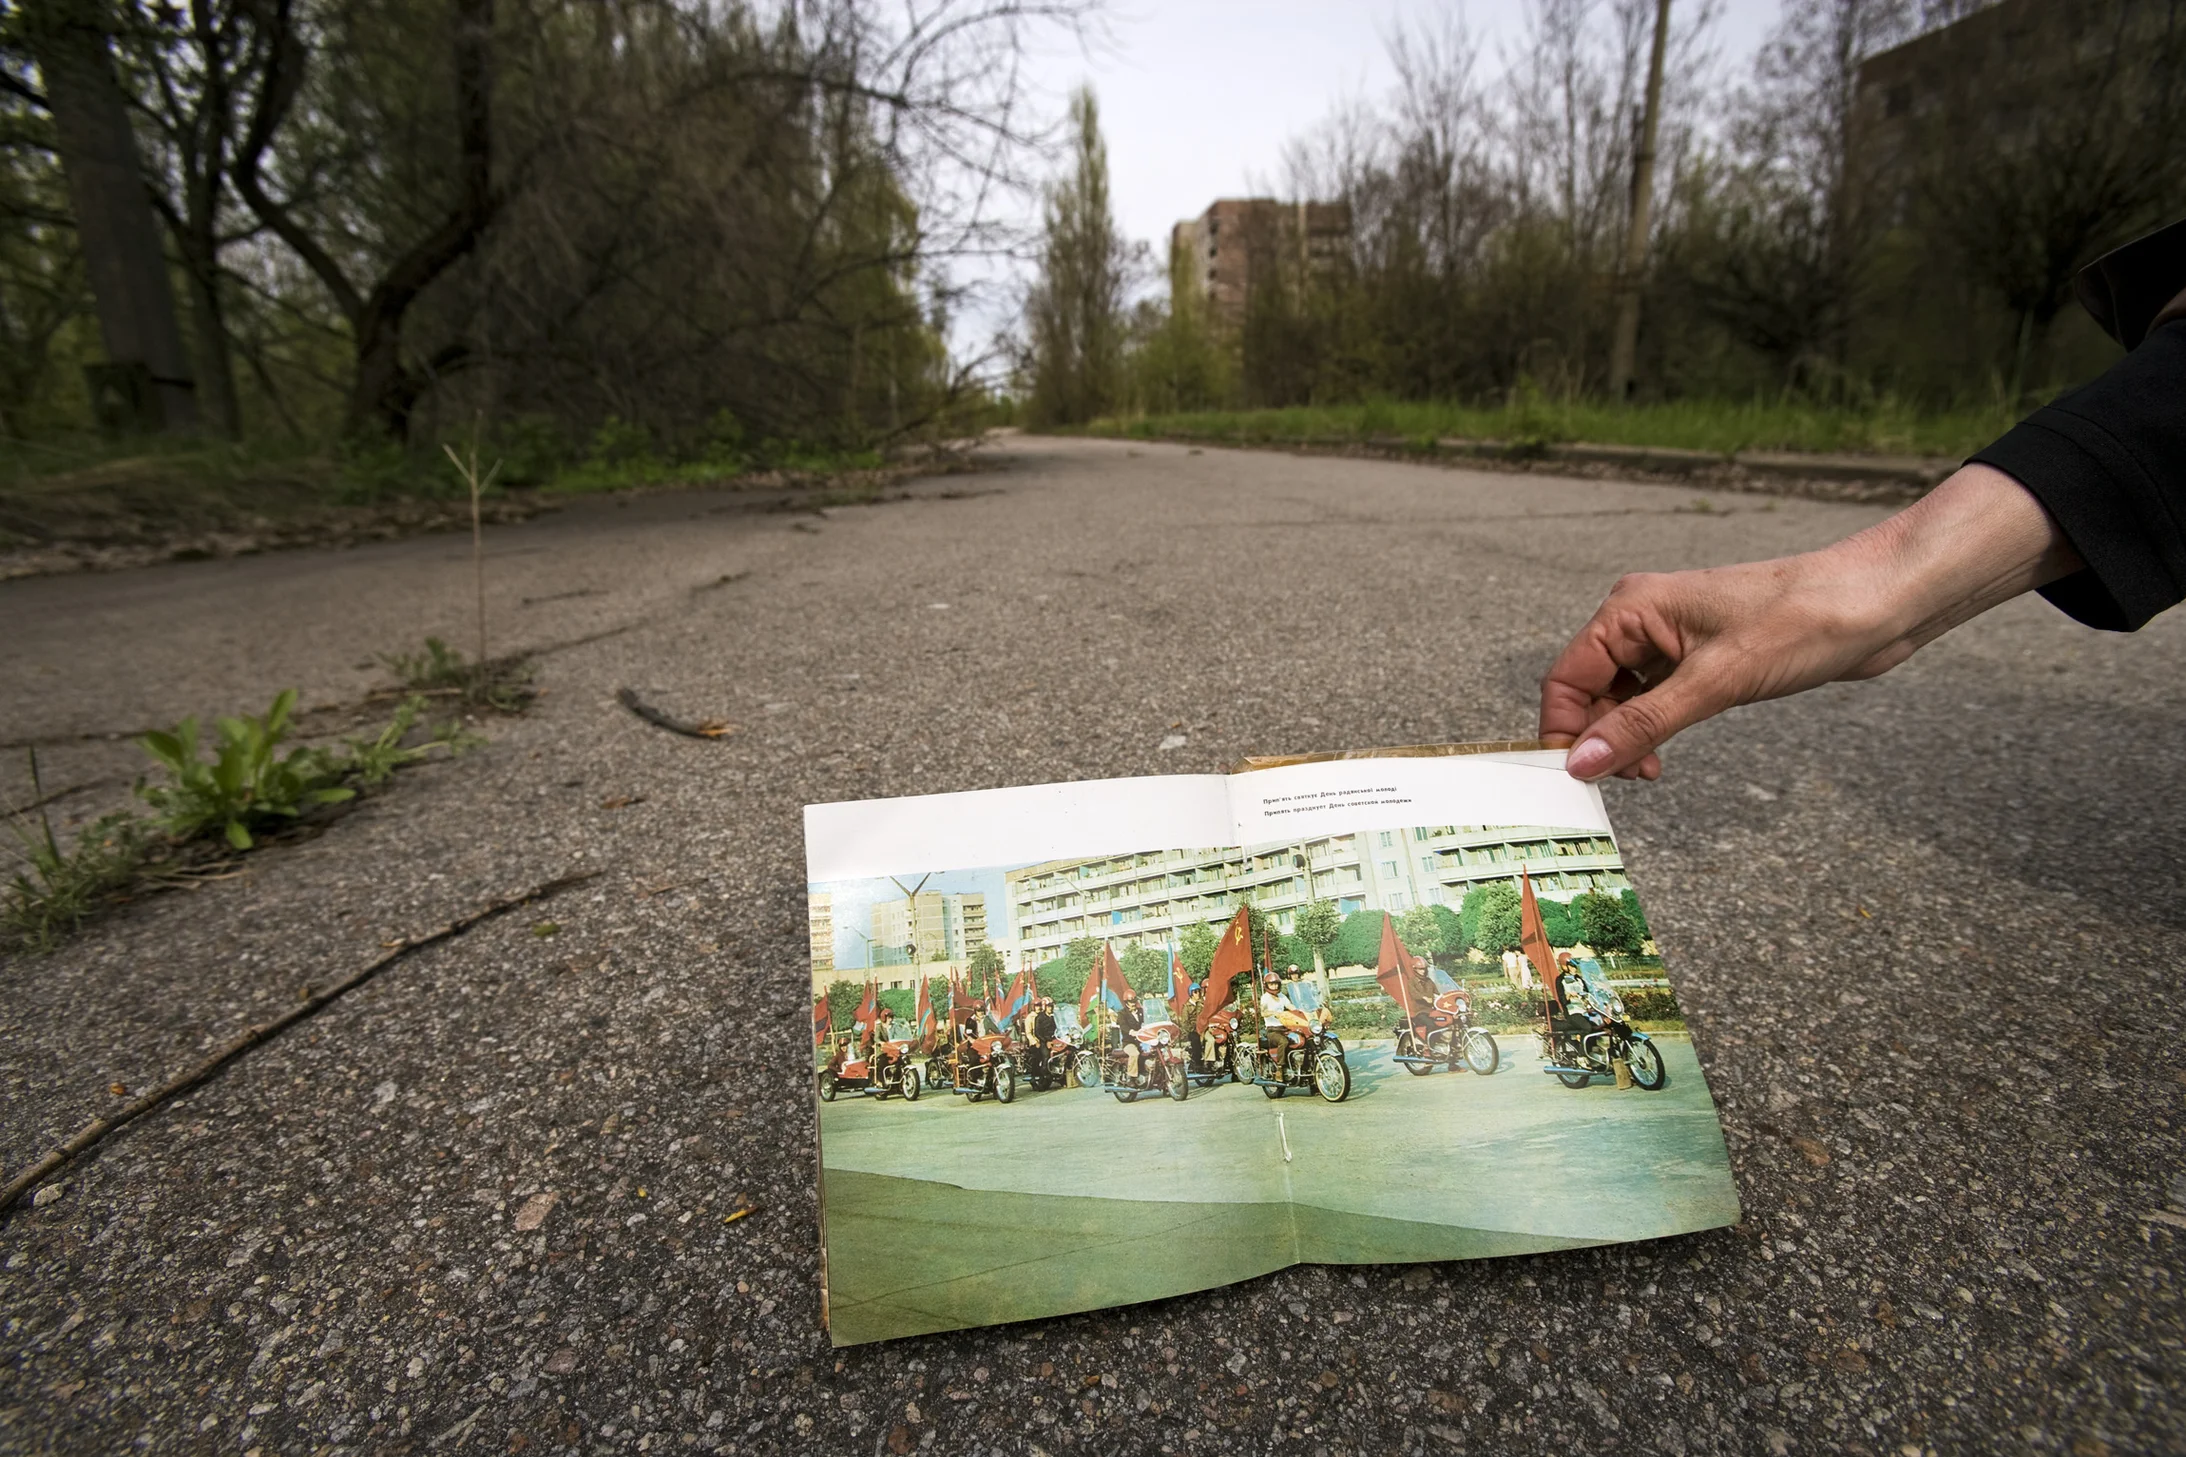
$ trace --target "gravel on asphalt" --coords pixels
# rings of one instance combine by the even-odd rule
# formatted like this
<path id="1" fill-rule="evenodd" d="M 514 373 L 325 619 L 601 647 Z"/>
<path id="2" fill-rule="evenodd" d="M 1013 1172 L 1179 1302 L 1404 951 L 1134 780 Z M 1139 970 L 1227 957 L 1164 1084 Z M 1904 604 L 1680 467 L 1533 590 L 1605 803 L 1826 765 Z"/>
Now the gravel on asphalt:
<path id="1" fill-rule="evenodd" d="M 1747 1220 L 1732 1231 L 1467 1265 L 1292 1270 L 1215 1293 L 1040 1323 L 831 1351 L 819 1326 L 799 807 L 811 801 L 1218 767 L 1247 753 L 1529 734 L 1539 672 L 1620 571 L 1747 559 L 1816 545 L 1879 517 L 1878 508 L 1362 461 L 1021 437 L 983 475 L 923 483 L 886 505 L 759 513 L 705 492 L 586 504 L 488 535 L 493 650 L 534 649 L 545 697 L 464 758 L 406 771 L 317 838 L 252 854 L 234 879 L 139 899 L 48 956 L 0 961 L 0 1166 L 17 1169 L 88 1118 L 414 933 L 557 873 L 600 867 L 601 879 L 413 956 L 91 1152 L 0 1222 L 0 1451 L 1164 1453 L 2152 1453 L 2185 1450 L 2179 964 L 2186 950 L 2186 616 L 2123 638 L 2088 633 L 2032 599 L 1993 612 L 1883 679 L 1738 711 L 1677 741 L 1661 785 L 1612 787 L 1609 804 L 1717 1093 Z M 0 584 L 0 742 L 36 743 L 64 825 L 121 802 L 138 763 L 124 733 L 303 691 L 307 705 L 353 702 L 385 677 L 373 655 L 470 635 L 467 546 L 435 538 Z M 673 715 L 735 722 L 718 742 L 669 736 L 616 705 L 622 686 Z"/>

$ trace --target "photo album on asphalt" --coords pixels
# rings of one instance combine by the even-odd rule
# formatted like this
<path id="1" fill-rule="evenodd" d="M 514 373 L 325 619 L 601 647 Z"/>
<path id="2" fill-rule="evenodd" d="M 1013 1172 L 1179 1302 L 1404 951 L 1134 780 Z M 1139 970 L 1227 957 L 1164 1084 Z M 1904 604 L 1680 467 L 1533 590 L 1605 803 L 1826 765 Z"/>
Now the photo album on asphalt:
<path id="1" fill-rule="evenodd" d="M 1666 1236 L 1734 1224 L 1740 1216 L 1720 1126 L 1642 906 L 1630 884 L 1597 788 L 1563 772 L 1563 752 L 1511 746 L 1443 746 L 1247 763 L 1234 773 L 1093 781 L 808 806 L 805 814 L 825 1312 L 837 1345 L 1116 1306 L 1216 1287 L 1302 1262 L 1357 1264 L 1487 1257 Z"/>

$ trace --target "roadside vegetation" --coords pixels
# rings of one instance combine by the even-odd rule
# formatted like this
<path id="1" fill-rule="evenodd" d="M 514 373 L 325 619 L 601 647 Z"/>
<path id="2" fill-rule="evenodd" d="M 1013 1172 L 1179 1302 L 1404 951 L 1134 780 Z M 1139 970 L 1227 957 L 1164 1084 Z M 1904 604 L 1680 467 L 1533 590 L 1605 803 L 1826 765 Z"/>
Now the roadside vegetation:
<path id="1" fill-rule="evenodd" d="M 206 542 L 208 555 L 347 523 L 369 532 L 459 524 L 465 500 L 439 469 L 443 443 L 468 442 L 504 468 L 484 499 L 488 515 L 574 492 L 859 474 L 978 428 L 988 407 L 978 359 L 953 360 L 946 345 L 958 260 L 998 247 L 997 214 L 1043 131 L 1019 85 L 1021 49 L 1072 32 L 1091 0 L 838 0 L 782 25 L 749 7 L 682 0 L 403 3 L 342 0 L 296 6 L 217 0 L 191 6 L 61 1 L 0 7 L 0 551 L 244 532 L 254 543 Z M 132 135 L 134 174 L 82 140 Z"/>
<path id="2" fill-rule="evenodd" d="M 404 698 L 384 724 L 331 746 L 294 744 L 296 693 L 284 689 L 263 713 L 220 718 L 208 736 L 194 718 L 137 740 L 151 762 L 134 790 L 145 811 L 119 811 L 100 817 L 63 842 L 45 808 L 35 752 L 28 761 L 36 818 L 20 812 L 9 823 L 20 863 L 0 891 L 0 949 L 42 954 L 111 906 L 147 892 L 227 875 L 240 855 L 297 832 L 313 830 L 340 807 L 386 782 L 396 771 L 440 753 L 455 754 L 482 742 L 453 719 L 427 726 L 424 696 Z"/>
<path id="3" fill-rule="evenodd" d="M 1516 442 L 1957 456 L 1981 446 L 2048 397 L 2106 368 L 2118 351 L 2073 301 L 2073 276 L 2102 253 L 2172 218 L 2186 180 L 2186 151 L 2151 158 L 2139 139 L 2186 125 L 2186 30 L 2127 0 L 2041 8 L 1871 0 L 1787 0 L 1743 76 L 1713 62 L 1721 9 L 1528 0 L 1522 35 L 1508 48 L 1471 31 L 1456 10 L 1389 34 L 1390 90 L 1346 101 L 1288 142 L 1277 175 L 1149 245 L 1117 230 L 1098 110 L 1089 92 L 1074 103 L 1071 154 L 1048 188 L 1037 278 L 1028 292 L 1012 396 L 1027 427 L 1263 443 L 1450 436 Z"/>
<path id="4" fill-rule="evenodd" d="M 1892 401 L 1865 408 L 1785 401 L 1679 400 L 1620 406 L 1581 399 L 1550 401 L 1522 391 L 1509 403 L 1495 407 L 1396 401 L 1246 410 L 1210 410 L 1096 420 L 1071 432 L 1125 439 L 1172 439 L 1245 445 L 1402 443 L 1423 446 L 1443 438 L 1503 442 L 1519 447 L 1572 443 L 1678 448 L 1728 455 L 1747 450 L 1962 458 L 1992 440 L 2012 423 L 2012 413 L 1999 407 L 1925 411 Z"/>

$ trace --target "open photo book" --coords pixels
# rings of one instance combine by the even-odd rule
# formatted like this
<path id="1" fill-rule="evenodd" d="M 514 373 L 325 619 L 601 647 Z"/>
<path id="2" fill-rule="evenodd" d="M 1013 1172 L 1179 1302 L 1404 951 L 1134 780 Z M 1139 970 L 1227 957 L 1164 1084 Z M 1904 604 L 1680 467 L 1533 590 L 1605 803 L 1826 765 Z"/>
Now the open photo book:
<path id="1" fill-rule="evenodd" d="M 819 1135 L 825 1318 L 837 1346 L 1114 1306 L 1220 1286 L 1302 1262 L 1357 1264 L 1476 1258 L 1667 1236 L 1733 1224 L 1740 1216 L 1720 1126 L 1670 983 L 1596 789 L 1564 774 L 1562 751 L 1445 749 L 1258 763 L 1239 772 L 1067 783 L 806 807 L 813 1069 Z"/>

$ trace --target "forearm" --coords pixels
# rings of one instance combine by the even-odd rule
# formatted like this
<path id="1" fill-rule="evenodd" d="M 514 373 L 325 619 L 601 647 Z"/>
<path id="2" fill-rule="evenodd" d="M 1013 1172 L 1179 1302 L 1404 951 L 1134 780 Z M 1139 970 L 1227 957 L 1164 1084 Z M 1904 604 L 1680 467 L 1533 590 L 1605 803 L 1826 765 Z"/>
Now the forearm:
<path id="1" fill-rule="evenodd" d="M 1987 465 L 1966 465 L 1913 506 L 1817 554 L 1817 565 L 1834 580 L 1854 585 L 1863 610 L 1870 614 L 1874 653 L 1897 662 L 1949 630 L 2014 597 L 2046 585 L 2080 569 L 2081 558 L 2038 500 L 2012 477 Z"/>

